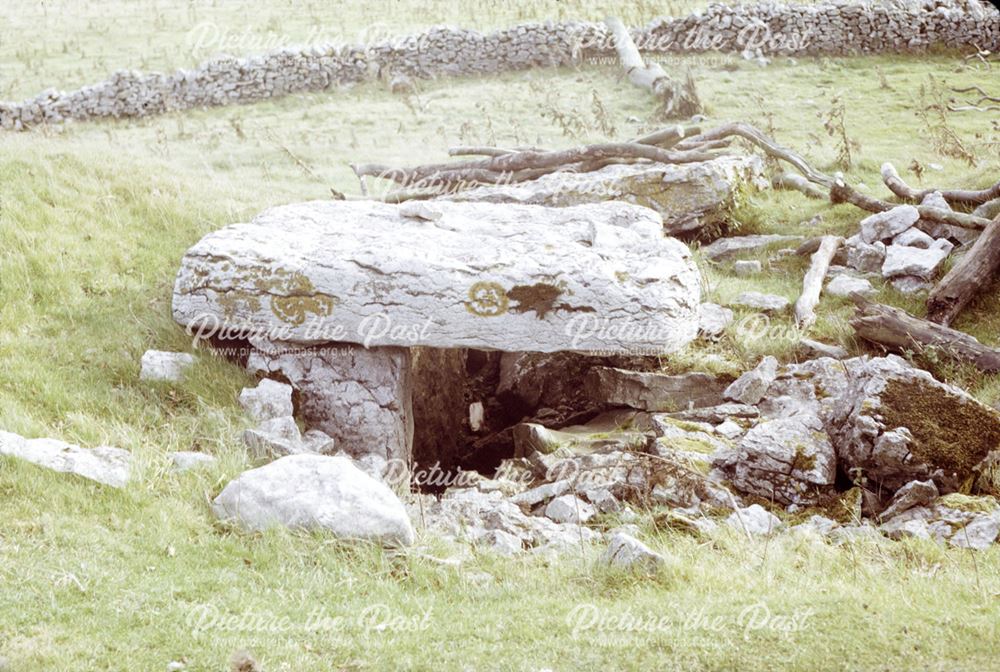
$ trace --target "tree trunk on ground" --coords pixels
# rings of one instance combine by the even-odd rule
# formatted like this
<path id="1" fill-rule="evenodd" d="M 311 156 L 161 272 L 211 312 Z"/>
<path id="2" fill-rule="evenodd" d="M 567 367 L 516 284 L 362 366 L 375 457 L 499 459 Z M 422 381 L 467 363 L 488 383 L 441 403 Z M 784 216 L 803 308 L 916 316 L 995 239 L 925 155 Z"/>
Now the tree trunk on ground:
<path id="1" fill-rule="evenodd" d="M 938 324 L 914 317 L 899 309 L 871 302 L 858 294 L 852 294 L 851 298 L 858 307 L 858 313 L 850 322 L 859 337 L 895 351 L 921 351 L 931 349 L 953 360 L 971 363 L 983 372 L 1000 372 L 1000 351 L 984 345 L 970 335 Z"/>
<path id="2" fill-rule="evenodd" d="M 935 287 L 927 299 L 928 319 L 948 327 L 968 303 L 984 288 L 989 286 L 1000 269 L 1000 217 L 997 217 L 981 234 L 972 248 Z"/>
<path id="3" fill-rule="evenodd" d="M 604 22 L 613 35 L 615 47 L 622 65 L 630 81 L 637 86 L 649 89 L 663 102 L 662 112 L 665 118 L 680 117 L 688 117 L 702 112 L 702 106 L 697 94 L 693 78 L 688 74 L 684 82 L 678 82 L 669 77 L 659 64 L 655 63 L 646 64 L 623 23 L 617 17 L 608 17 Z"/>

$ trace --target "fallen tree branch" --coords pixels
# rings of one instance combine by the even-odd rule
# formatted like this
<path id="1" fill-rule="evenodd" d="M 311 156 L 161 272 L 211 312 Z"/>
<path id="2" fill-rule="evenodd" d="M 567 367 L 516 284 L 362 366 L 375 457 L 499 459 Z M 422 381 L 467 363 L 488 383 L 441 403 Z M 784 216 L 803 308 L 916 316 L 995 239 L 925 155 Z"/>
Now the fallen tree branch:
<path id="1" fill-rule="evenodd" d="M 948 224 L 962 228 L 977 230 L 984 230 L 992 221 L 985 218 L 941 208 L 931 206 L 917 205 L 916 207 L 922 219 Z M 831 188 L 830 199 L 834 204 L 843 203 L 849 203 L 869 212 L 876 213 L 886 211 L 899 206 L 899 204 L 890 203 L 862 194 L 839 179 Z"/>
<path id="2" fill-rule="evenodd" d="M 941 325 L 914 317 L 897 308 L 871 302 L 855 292 L 851 297 L 859 310 L 850 323 L 857 335 L 861 338 L 897 352 L 912 350 L 919 352 L 930 349 L 956 361 L 969 362 L 984 372 L 1000 372 L 1000 350 L 986 346 L 970 335 Z"/>
<path id="3" fill-rule="evenodd" d="M 1000 181 L 988 188 L 980 190 L 949 190 L 932 188 L 920 190 L 913 189 L 903 181 L 892 163 L 886 162 L 881 166 L 881 174 L 883 181 L 892 193 L 908 202 L 919 203 L 928 195 L 935 192 L 940 192 L 945 201 L 951 204 L 980 205 L 988 201 L 1000 197 Z"/>
<path id="4" fill-rule="evenodd" d="M 470 185 L 523 182 L 559 170 L 583 171 L 584 167 L 604 162 L 623 162 L 629 159 L 644 159 L 661 163 L 686 163 L 709 160 L 718 155 L 695 151 L 677 152 L 639 143 L 606 143 L 553 151 L 520 151 L 467 162 L 444 164 L 430 164 L 407 169 L 395 168 L 381 164 L 356 164 L 351 166 L 358 176 L 370 176 L 388 179 L 409 188 L 429 184 L 466 182 Z"/>
<path id="5" fill-rule="evenodd" d="M 794 312 L 796 321 L 799 327 L 804 330 L 809 328 L 816 320 L 815 308 L 819 301 L 824 279 L 829 269 L 832 260 L 843 240 L 840 236 L 824 235 L 817 250 L 812 256 L 810 266 L 804 277 L 803 284 L 803 291 L 794 304 Z"/>
<path id="6" fill-rule="evenodd" d="M 822 200 L 827 200 L 829 197 L 827 193 L 809 181 L 803 175 L 787 172 L 776 176 L 772 181 L 772 186 L 777 189 L 794 190 L 798 191 L 810 198 Z"/>
<path id="7" fill-rule="evenodd" d="M 743 138 L 764 151 L 768 155 L 786 162 L 790 164 L 811 182 L 827 188 L 831 187 L 836 182 L 834 178 L 814 169 L 799 155 L 793 151 L 780 145 L 753 126 L 741 122 L 737 122 L 721 126 L 688 139 L 689 142 L 706 142 L 728 137 L 739 137 Z"/>
<path id="8" fill-rule="evenodd" d="M 1000 111 L 1000 106 L 996 105 L 991 105 L 984 107 L 976 105 L 965 105 L 959 106 L 948 104 L 946 106 L 947 110 L 954 112 L 972 111 L 985 112 Z"/>
<path id="9" fill-rule="evenodd" d="M 690 127 L 686 128 L 680 125 L 670 127 L 659 130 L 631 141 L 634 143 L 658 146 L 662 148 L 669 148 L 686 138 L 696 136 L 702 132 L 701 127 Z"/>
<path id="10" fill-rule="evenodd" d="M 653 92 L 662 103 L 661 112 L 666 118 L 675 117 L 689 117 L 702 111 L 702 106 L 696 91 L 693 79 L 689 73 L 684 82 L 678 82 L 669 77 L 660 65 L 654 62 L 645 63 L 627 29 L 617 17 L 607 17 L 604 22 L 614 37 L 614 44 L 620 61 L 630 81 L 637 86 L 648 89 Z"/>
<path id="11" fill-rule="evenodd" d="M 982 290 L 990 286 L 1000 270 L 1000 215 L 981 234 L 974 245 L 931 291 L 927 301 L 928 319 L 948 327 L 971 300 Z"/>
<path id="12" fill-rule="evenodd" d="M 981 96 L 974 104 L 978 105 L 980 102 L 986 101 L 1000 103 L 1000 97 L 993 96 L 989 94 L 981 87 L 977 85 L 972 85 L 972 86 L 961 88 L 951 88 L 952 92 L 961 93 L 976 92 Z"/>

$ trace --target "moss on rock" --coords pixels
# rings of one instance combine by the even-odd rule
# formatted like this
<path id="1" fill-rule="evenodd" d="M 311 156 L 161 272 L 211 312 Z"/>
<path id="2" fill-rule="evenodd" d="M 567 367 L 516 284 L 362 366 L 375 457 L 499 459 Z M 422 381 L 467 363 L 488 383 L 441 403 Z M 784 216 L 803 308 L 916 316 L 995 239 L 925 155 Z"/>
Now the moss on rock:
<path id="1" fill-rule="evenodd" d="M 906 381 L 890 380 L 881 396 L 881 413 L 886 430 L 906 426 L 914 437 L 910 450 L 918 461 L 960 476 L 967 475 L 990 451 L 1000 448 L 1000 414 L 971 399 L 965 400 L 922 381 Z"/>

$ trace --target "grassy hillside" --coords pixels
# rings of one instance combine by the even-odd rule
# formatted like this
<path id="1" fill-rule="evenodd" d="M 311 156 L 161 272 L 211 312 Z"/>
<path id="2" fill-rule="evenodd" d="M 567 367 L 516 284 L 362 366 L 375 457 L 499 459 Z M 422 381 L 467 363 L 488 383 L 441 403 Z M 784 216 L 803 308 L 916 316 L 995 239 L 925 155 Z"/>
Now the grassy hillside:
<path id="1" fill-rule="evenodd" d="M 670 557 L 669 570 L 652 583 L 595 567 L 595 550 L 559 562 L 472 555 L 459 568 L 432 560 L 457 552 L 428 539 L 405 557 L 290 533 L 235 534 L 214 524 L 206 501 L 249 463 L 237 437 L 248 424 L 234 401 L 248 376 L 204 353 L 184 383 L 151 385 L 138 382 L 139 357 L 146 349 L 189 350 L 186 336 L 170 319 L 170 292 L 179 256 L 205 233 L 251 216 L 268 205 L 358 191 L 347 162 L 361 160 L 402 164 L 442 159 L 451 144 L 534 144 L 557 147 L 610 137 L 625 139 L 655 126 L 649 96 L 622 80 L 616 67 L 598 66 L 422 83 L 415 97 L 394 96 L 378 83 L 245 106 L 173 114 L 146 120 L 78 124 L 0 136 L 0 430 L 131 449 L 139 461 L 136 480 L 119 493 L 9 460 L 0 460 L 0 650 L 10 670 L 156 670 L 183 659 L 191 670 L 220 670 L 234 649 L 251 648 L 268 670 L 391 669 L 898 669 L 919 661 L 927 669 L 990 669 L 1000 620 L 1000 550 L 973 555 L 918 542 L 838 548 L 810 541 L 749 542 L 723 532 L 707 541 L 649 529 L 653 545 Z M 976 113 L 950 115 L 948 125 L 978 156 L 977 166 L 942 152 L 912 105 L 920 87 L 936 77 L 957 86 L 990 83 L 986 72 L 962 68 L 955 54 L 924 58 L 780 59 L 765 68 L 726 56 L 671 58 L 671 69 L 693 68 L 712 122 L 745 119 L 766 128 L 825 170 L 836 170 L 837 146 L 823 130 L 823 117 L 838 94 L 846 103 L 846 132 L 859 145 L 848 177 L 884 197 L 877 168 L 888 159 L 903 171 L 914 159 L 927 167 L 922 184 L 985 186 L 1000 173 L 995 129 Z M 76 3 L 14 3 L 0 38 L 0 97 L 25 96 L 49 85 L 76 86 L 123 66 L 159 68 L 192 60 L 174 47 L 185 30 L 204 20 L 297 36 L 317 21 L 343 33 L 364 22 L 354 3 L 271 3 L 251 11 L 231 1 L 201 4 L 140 0 L 77 10 Z M 378 18 L 395 31 L 441 22 L 484 27 L 530 18 L 599 17 L 607 8 L 584 0 L 516 6 L 427 3 L 414 15 L 414 3 L 389 3 Z M 799 194 L 755 194 L 734 214 L 741 232 L 852 233 L 860 211 L 808 201 Z M 776 317 L 768 339 L 734 328 L 719 344 L 698 346 L 666 363 L 671 369 L 741 370 L 766 352 L 790 357 L 790 322 Z M 726 266 L 706 267 L 708 298 L 724 302 L 750 287 L 796 298 L 805 261 L 792 259 L 773 265 L 762 280 L 737 279 Z M 1000 344 L 1000 297 L 990 290 L 957 324 L 991 345 Z M 826 297 L 815 335 L 861 352 L 844 320 L 852 311 L 844 301 Z M 320 627 L 308 615 L 355 616 L 373 604 L 412 619 L 379 630 L 357 624 Z M 194 448 L 218 454 L 221 462 L 206 472 L 176 477 L 166 467 L 167 452 Z M 199 628 L 213 608 L 251 621 L 287 616 L 289 628 Z M 936 373 L 967 385 L 986 402 L 1000 399 L 999 380 L 943 368 Z M 667 619 L 652 633 L 621 634 L 613 624 L 629 617 Z M 591 613 L 587 604 L 606 611 L 605 631 L 574 630 L 574 617 Z M 886 289 L 881 299 L 919 312 L 920 304 Z M 660 9 L 638 4 L 630 21 Z M 763 604 L 771 616 L 748 629 Z M 821 226 L 805 223 L 822 212 Z"/>

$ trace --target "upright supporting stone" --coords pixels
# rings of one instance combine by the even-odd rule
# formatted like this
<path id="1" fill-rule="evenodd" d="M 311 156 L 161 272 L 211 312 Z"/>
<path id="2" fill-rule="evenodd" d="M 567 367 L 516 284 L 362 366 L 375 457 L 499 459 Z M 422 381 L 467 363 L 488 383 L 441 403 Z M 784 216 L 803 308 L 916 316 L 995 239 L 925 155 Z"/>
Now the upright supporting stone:
<path id="1" fill-rule="evenodd" d="M 336 448 L 356 457 L 374 454 L 389 460 L 401 460 L 408 465 L 412 452 L 413 434 L 411 360 L 409 349 L 400 347 L 380 347 L 366 348 L 356 344 L 338 343 L 312 347 L 290 347 L 283 344 L 260 344 L 250 356 L 246 365 L 250 371 L 283 376 L 300 393 L 300 406 L 303 418 L 308 427 L 320 429 L 334 439 Z"/>

